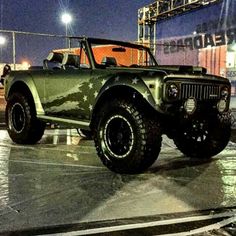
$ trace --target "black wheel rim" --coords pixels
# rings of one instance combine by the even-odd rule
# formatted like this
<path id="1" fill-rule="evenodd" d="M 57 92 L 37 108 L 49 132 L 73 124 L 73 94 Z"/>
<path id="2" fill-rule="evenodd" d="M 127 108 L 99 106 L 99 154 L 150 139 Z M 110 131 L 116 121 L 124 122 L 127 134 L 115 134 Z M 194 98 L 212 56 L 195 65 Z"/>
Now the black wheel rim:
<path id="1" fill-rule="evenodd" d="M 107 121 L 104 132 L 104 139 L 106 148 L 108 149 L 110 154 L 116 158 L 124 158 L 128 156 L 132 150 L 133 149 L 134 141 L 134 136 L 133 129 L 129 121 L 124 117 L 120 115 L 116 115 L 114 116 L 113 116 Z"/>
<path id="2" fill-rule="evenodd" d="M 18 103 L 15 103 L 12 108 L 11 110 L 10 119 L 10 128 L 15 130 L 18 134 L 19 133 L 24 129 L 25 125 L 25 114 L 24 109 L 22 105 Z"/>

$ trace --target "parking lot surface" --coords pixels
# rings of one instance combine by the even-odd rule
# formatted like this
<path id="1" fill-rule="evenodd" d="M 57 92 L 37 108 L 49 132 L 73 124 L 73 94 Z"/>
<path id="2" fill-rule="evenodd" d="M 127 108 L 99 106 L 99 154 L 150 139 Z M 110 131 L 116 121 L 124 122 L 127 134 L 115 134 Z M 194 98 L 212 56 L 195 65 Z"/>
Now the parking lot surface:
<path id="1" fill-rule="evenodd" d="M 25 146 L 13 144 L 4 128 L 0 132 L 0 233 L 5 234 L 11 232 L 24 232 L 25 230 L 46 229 L 54 227 L 66 227 L 67 231 L 75 228 L 82 230 L 97 227 L 98 222 L 106 222 L 105 226 L 133 225 L 132 230 L 136 229 L 140 223 L 160 222 L 160 220 L 173 220 L 166 225 L 172 225 L 180 219 L 188 218 L 194 226 L 201 218 L 197 217 L 206 216 L 216 220 L 230 219 L 234 222 L 236 206 L 236 144 L 232 141 L 223 152 L 210 160 L 190 159 L 182 155 L 168 138 L 164 137 L 162 151 L 156 163 L 145 173 L 137 175 L 121 175 L 112 172 L 102 165 L 96 154 L 93 141 L 82 139 L 75 130 L 62 130 L 56 129 L 46 130 L 42 140 L 36 145 Z M 74 234 L 77 235 L 87 235 L 85 230 L 85 234 Z M 95 234 L 98 231 L 90 231 Z"/>

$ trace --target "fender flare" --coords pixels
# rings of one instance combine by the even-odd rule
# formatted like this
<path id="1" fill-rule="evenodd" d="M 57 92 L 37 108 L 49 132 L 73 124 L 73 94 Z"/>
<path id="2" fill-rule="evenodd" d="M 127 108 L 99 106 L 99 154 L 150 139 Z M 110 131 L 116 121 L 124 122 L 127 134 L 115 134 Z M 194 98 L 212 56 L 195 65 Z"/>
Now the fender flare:
<path id="1" fill-rule="evenodd" d="M 152 94 L 151 93 L 149 89 L 140 76 L 136 74 L 126 73 L 122 73 L 114 75 L 113 75 L 110 79 L 109 78 L 100 90 L 99 94 L 96 99 L 95 104 L 95 108 L 101 98 L 110 90 L 119 86 L 120 87 L 125 87 L 130 88 L 137 92 L 139 94 L 154 108 L 156 108 L 156 104 Z"/>
<path id="2" fill-rule="evenodd" d="M 13 77 L 6 80 L 6 88 L 5 95 L 6 101 L 14 89 L 20 85 L 18 84 L 25 86 L 31 94 L 34 102 L 37 116 L 46 114 L 45 113 L 44 110 L 42 106 L 41 101 L 32 78 L 29 74 L 23 73 L 25 74 L 21 74 L 13 76 Z"/>

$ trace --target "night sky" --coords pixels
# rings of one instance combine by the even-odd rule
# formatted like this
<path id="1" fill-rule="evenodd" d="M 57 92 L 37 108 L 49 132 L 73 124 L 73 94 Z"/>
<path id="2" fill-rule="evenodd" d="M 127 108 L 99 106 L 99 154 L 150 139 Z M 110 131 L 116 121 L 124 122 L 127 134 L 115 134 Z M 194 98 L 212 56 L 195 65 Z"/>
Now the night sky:
<path id="1" fill-rule="evenodd" d="M 65 27 L 61 21 L 61 15 L 63 11 L 69 11 L 73 16 L 73 21 L 70 33 L 74 35 L 84 35 L 119 39 L 126 40 L 137 40 L 137 10 L 140 8 L 155 1 L 153 0 L 75 0 L 0 0 L 1 10 L 1 20 L 0 25 L 2 30 L 4 29 L 35 32 L 55 34 L 65 34 Z"/>
<path id="2" fill-rule="evenodd" d="M 97 37 L 131 41 L 137 40 L 137 13 L 138 9 L 154 2 L 154 0 L 0 0 L 0 28 L 6 30 L 11 30 L 50 34 L 65 35 L 65 26 L 60 19 L 63 12 L 68 12 L 72 14 L 73 20 L 69 29 L 69 34 L 75 36 L 80 36 L 84 35 L 92 37 Z M 157 33 L 157 38 L 162 39 L 186 35 L 190 35 L 195 31 L 198 25 L 211 20 L 225 20 L 230 14 L 234 18 L 236 10 L 236 0 L 225 0 L 221 3 L 207 7 L 201 10 L 198 9 L 163 21 L 158 22 Z M 39 65 L 52 49 L 65 48 L 65 39 L 60 39 L 41 37 L 16 35 L 16 59 L 18 64 L 27 59 L 32 65 Z M 0 48 L 0 63 L 12 63 L 12 34 L 4 34 L 8 43 Z"/>
<path id="3" fill-rule="evenodd" d="M 69 12 L 74 19 L 68 28 L 69 35 L 78 36 L 83 35 L 93 37 L 108 38 L 129 41 L 137 40 L 137 13 L 138 9 L 149 4 L 154 2 L 154 0 L 67 0 L 0 0 L 0 29 L 7 30 L 63 35 L 66 34 L 65 26 L 60 19 L 63 12 Z M 65 48 L 65 40 L 60 39 L 20 35 L 16 35 L 16 63 L 22 63 L 25 59 L 32 65 L 41 65 L 43 60 L 52 49 L 61 48 Z M 7 41 L 6 45 L 0 47 L 0 63 L 12 63 L 13 59 L 12 40 L 12 34 L 3 34 Z"/>

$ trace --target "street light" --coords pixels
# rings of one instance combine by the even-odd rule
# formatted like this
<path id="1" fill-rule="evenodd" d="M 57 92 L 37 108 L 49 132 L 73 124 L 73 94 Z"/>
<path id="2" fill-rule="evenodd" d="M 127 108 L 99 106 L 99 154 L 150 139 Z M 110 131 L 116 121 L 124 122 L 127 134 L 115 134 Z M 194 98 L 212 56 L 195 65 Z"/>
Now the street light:
<path id="1" fill-rule="evenodd" d="M 66 47 L 68 46 L 68 42 L 67 44 L 68 38 L 67 40 L 68 34 L 68 25 L 72 22 L 72 18 L 71 14 L 67 13 L 63 13 L 61 17 L 62 22 L 65 24 L 66 30 Z"/>
<path id="2" fill-rule="evenodd" d="M 0 36 L 0 45 L 4 45 L 6 42 L 6 38 L 2 36 Z"/>

